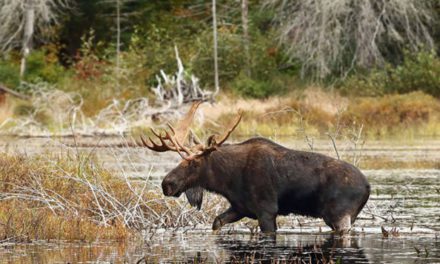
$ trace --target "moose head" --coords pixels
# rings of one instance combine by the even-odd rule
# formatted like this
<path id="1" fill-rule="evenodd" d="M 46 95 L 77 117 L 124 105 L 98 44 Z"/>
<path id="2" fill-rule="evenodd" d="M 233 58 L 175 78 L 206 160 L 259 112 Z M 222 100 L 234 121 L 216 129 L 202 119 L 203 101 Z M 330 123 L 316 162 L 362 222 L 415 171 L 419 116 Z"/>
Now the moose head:
<path id="1" fill-rule="evenodd" d="M 162 182 L 163 195 L 179 197 L 184 191 L 190 204 L 200 209 L 203 198 L 203 189 L 200 187 L 205 180 L 204 177 L 208 177 L 210 168 L 206 165 L 210 163 L 210 157 L 211 153 L 217 150 L 228 138 L 239 123 L 242 117 L 241 110 L 236 118 L 222 135 L 210 135 L 206 141 L 206 144 L 201 143 L 199 139 L 191 132 L 190 127 L 197 109 L 202 101 L 195 101 L 192 105 L 188 113 L 180 120 L 175 128 L 171 125 L 167 123 L 168 129 L 160 133 L 151 128 L 152 133 L 160 143 L 158 143 L 149 137 L 145 139 L 141 136 L 142 145 L 154 151 L 159 152 L 173 151 L 178 153 L 182 159 L 178 166 L 166 175 Z"/>

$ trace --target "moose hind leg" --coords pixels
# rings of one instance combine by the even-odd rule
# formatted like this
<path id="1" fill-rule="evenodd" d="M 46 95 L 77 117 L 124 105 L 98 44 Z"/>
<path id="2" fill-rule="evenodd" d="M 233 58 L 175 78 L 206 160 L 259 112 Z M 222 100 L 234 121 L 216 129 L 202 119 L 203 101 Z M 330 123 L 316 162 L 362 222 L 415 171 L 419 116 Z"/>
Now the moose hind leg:
<path id="1" fill-rule="evenodd" d="M 216 217 L 213 223 L 212 229 L 215 231 L 220 229 L 220 228 L 226 224 L 235 222 L 243 218 L 243 216 L 231 207 L 224 212 Z"/>
<path id="2" fill-rule="evenodd" d="M 266 233 L 275 233 L 277 229 L 276 222 L 276 213 L 275 215 L 273 214 L 264 213 L 258 216 L 258 221 L 261 232 Z"/>
<path id="3" fill-rule="evenodd" d="M 351 228 L 351 218 L 350 214 L 347 214 L 343 216 L 334 221 L 330 224 L 333 230 L 340 233 L 347 233 Z"/>

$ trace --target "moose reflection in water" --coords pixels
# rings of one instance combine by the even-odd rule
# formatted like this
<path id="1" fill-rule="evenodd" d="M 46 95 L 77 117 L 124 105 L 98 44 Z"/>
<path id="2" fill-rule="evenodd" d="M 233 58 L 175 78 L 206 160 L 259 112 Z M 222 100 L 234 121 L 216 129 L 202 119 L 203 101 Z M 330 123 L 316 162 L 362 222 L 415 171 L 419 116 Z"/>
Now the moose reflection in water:
<path id="1" fill-rule="evenodd" d="M 225 236 L 217 238 L 216 244 L 227 251 L 229 256 L 229 262 L 234 263 L 323 263 L 334 263 L 339 260 L 342 263 L 368 263 L 368 260 L 362 248 L 359 248 L 358 243 L 359 238 L 335 236 L 336 235 L 316 236 L 313 241 L 307 236 L 298 236 L 294 235 L 295 240 L 286 241 L 284 240 L 276 240 L 264 237 L 249 239 L 238 239 Z"/>
<path id="2" fill-rule="evenodd" d="M 273 239 L 274 237 L 263 235 L 251 235 L 243 234 L 219 235 L 205 235 L 204 240 L 207 244 L 214 243 L 216 247 L 212 247 L 207 251 L 207 246 L 199 248 L 198 242 L 191 243 L 192 248 L 186 252 L 175 252 L 160 261 L 166 261 L 172 260 L 181 263 L 287 263 L 369 263 L 367 255 L 359 245 L 363 242 L 361 237 L 354 237 L 340 236 L 329 234 L 312 235 L 302 234 L 278 234 L 277 239 Z M 146 253 L 137 263 L 151 263 L 154 259 L 154 254 Z M 195 242 L 190 239 L 186 242 Z"/>
<path id="3" fill-rule="evenodd" d="M 242 117 L 241 112 L 221 138 L 214 135 L 209 137 L 205 146 L 196 139 L 193 146 L 186 145 L 189 128 L 200 102 L 195 102 L 188 113 L 175 129 L 170 125 L 164 136 L 152 130 L 160 143 L 156 143 L 150 138 L 142 141 L 143 145 L 156 152 L 176 151 L 184 160 L 166 176 L 162 183 L 163 193 L 167 196 L 179 197 L 185 191 L 191 204 L 201 208 L 203 189 L 220 194 L 229 201 L 231 207 L 215 218 L 212 229 L 217 230 L 226 224 L 235 222 L 245 217 L 257 219 L 262 232 L 271 233 L 276 231 L 276 215 L 286 215 L 290 213 L 322 218 L 329 227 L 336 231 L 348 231 L 369 198 L 370 186 L 365 176 L 353 165 L 318 153 L 291 150 L 264 138 L 253 138 L 239 144 L 223 144 L 237 126 Z"/>

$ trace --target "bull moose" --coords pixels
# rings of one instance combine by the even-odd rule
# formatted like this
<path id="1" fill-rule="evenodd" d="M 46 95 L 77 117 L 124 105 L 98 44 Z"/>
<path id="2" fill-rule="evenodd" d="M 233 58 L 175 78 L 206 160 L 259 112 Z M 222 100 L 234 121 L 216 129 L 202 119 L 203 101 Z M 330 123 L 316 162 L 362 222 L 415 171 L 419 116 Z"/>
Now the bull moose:
<path id="1" fill-rule="evenodd" d="M 276 215 L 286 215 L 290 213 L 321 218 L 335 231 L 348 231 L 369 198 L 370 186 L 365 176 L 353 165 L 321 154 L 289 149 L 264 138 L 253 138 L 237 144 L 224 144 L 241 119 L 241 112 L 222 136 L 213 135 L 209 137 L 206 144 L 202 144 L 197 139 L 191 146 L 186 143 L 190 131 L 189 127 L 200 102 L 195 102 L 186 116 L 180 121 L 175 129 L 168 123 L 169 131 L 158 133 L 152 129 L 154 135 L 160 143 L 141 137 L 142 145 L 156 152 L 175 151 L 183 158 L 179 165 L 167 174 L 162 183 L 163 195 L 178 197 L 185 192 L 191 205 L 201 207 L 203 190 L 223 195 L 229 202 L 231 206 L 224 212 L 216 217 L 212 226 L 213 230 L 219 230 L 223 225 L 235 222 L 245 217 L 256 219 L 262 232 L 276 232 Z"/>

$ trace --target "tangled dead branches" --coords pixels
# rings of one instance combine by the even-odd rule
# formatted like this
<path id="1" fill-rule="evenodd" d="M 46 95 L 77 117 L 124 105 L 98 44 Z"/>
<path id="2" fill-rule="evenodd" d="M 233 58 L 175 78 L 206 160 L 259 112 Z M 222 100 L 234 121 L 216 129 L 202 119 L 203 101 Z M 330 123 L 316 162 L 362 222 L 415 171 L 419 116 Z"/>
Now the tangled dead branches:
<path id="1" fill-rule="evenodd" d="M 198 79 L 194 75 L 188 76 L 184 68 L 176 47 L 176 58 L 178 66 L 178 70 L 175 75 L 168 75 L 161 71 L 161 77 L 157 77 L 158 85 L 152 89 L 156 97 L 153 105 L 146 97 L 137 98 L 124 101 L 114 98 L 109 105 L 102 109 L 94 116 L 88 117 L 82 112 L 83 100 L 80 94 L 58 90 L 47 83 L 27 84 L 27 89 L 32 91 L 29 101 L 30 105 L 23 116 L 6 119 L 0 126 L 0 130 L 5 134 L 19 136 L 68 136 L 72 135 L 93 136 L 110 136 L 127 134 L 137 127 L 150 125 L 153 119 L 162 116 L 166 119 L 175 119 L 185 113 L 191 102 L 195 100 L 208 101 L 213 101 L 213 93 L 200 88 Z"/>
<path id="2" fill-rule="evenodd" d="M 277 11 L 276 22 L 279 26 L 280 41 L 285 44 L 292 59 L 299 59 L 303 65 L 303 72 L 314 72 L 318 78 L 324 78 L 334 71 L 346 73 L 356 65 L 367 69 L 373 66 L 382 65 L 386 60 L 387 53 L 392 53 L 406 48 L 416 51 L 422 48 L 432 49 L 434 45 L 430 30 L 433 16 L 430 1 L 406 0 L 365 0 L 361 1 L 347 0 L 306 0 L 302 1 L 266 0 L 264 5 Z"/>
<path id="3" fill-rule="evenodd" d="M 82 226 L 79 230 L 61 229 L 56 230 L 62 238 L 70 236 L 69 232 L 88 232 L 88 229 L 101 228 L 121 228 L 127 232 L 131 230 L 138 231 L 154 232 L 162 228 L 196 227 L 196 225 L 210 223 L 217 212 L 222 209 L 217 197 L 210 196 L 208 200 L 216 206 L 203 211 L 197 211 L 187 205 L 183 199 L 173 200 L 165 199 L 158 188 L 151 185 L 149 181 L 136 182 L 126 176 L 120 177 L 115 177 L 108 171 L 101 168 L 86 153 L 64 158 L 48 155 L 37 157 L 16 156 L 0 155 L 0 186 L 2 187 L 0 212 L 4 216 L 0 221 L 0 234 L 5 238 L 27 236 L 31 239 L 42 238 L 50 238 L 54 235 L 51 227 L 45 226 L 45 222 L 51 221 L 60 225 L 74 225 L 78 224 Z M 89 234 L 93 240 L 96 234 Z"/>

